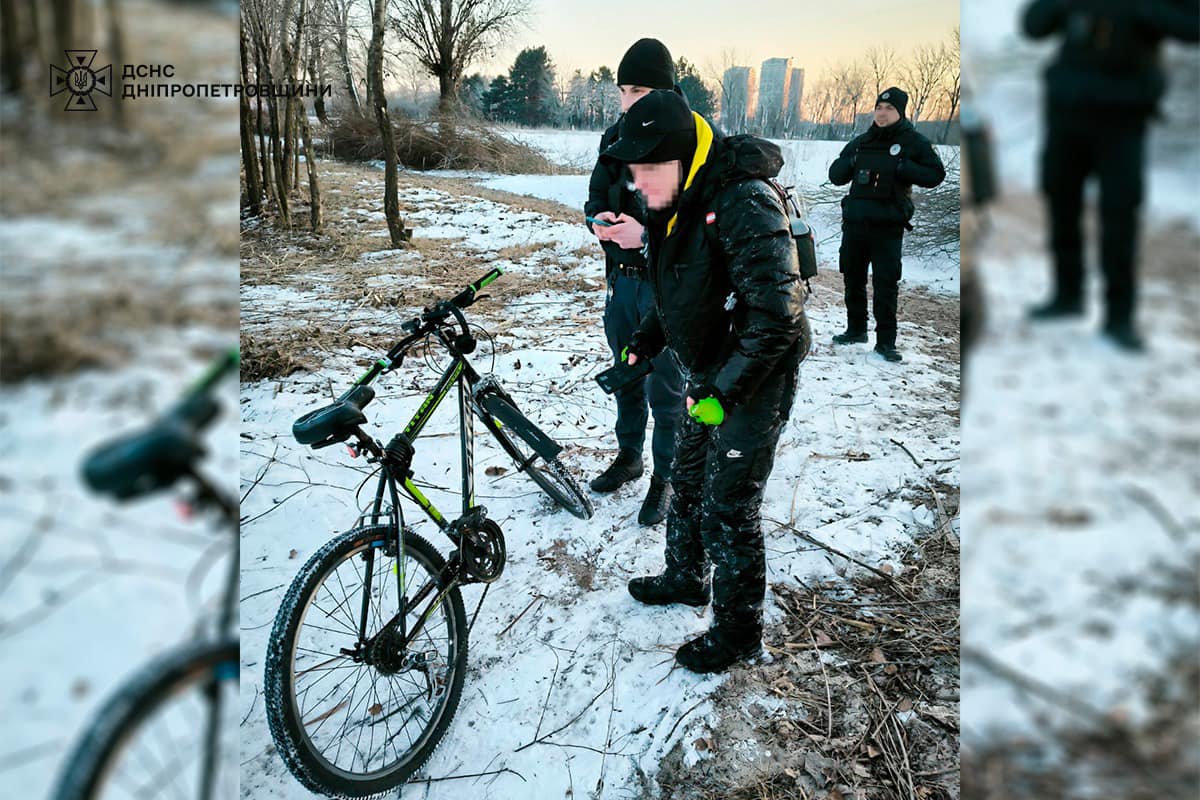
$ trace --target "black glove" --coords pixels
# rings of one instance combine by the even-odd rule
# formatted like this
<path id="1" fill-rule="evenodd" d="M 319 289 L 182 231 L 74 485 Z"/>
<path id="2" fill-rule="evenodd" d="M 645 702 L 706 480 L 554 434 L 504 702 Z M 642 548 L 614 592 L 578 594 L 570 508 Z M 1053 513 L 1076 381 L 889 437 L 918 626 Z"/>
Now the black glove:
<path id="1" fill-rule="evenodd" d="M 656 357 L 662 348 L 654 349 L 648 341 L 646 341 L 647 337 L 643 335 L 641 331 L 637 331 L 632 335 L 627 346 L 622 349 L 621 354 L 621 361 L 627 362 L 630 354 L 636 355 L 638 361 L 649 361 Z"/>

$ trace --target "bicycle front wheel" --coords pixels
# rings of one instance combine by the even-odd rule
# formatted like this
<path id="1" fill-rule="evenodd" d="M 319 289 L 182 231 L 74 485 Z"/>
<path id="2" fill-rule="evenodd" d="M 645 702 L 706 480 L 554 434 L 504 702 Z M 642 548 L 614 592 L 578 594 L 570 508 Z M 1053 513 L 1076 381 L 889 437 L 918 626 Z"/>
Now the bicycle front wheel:
<path id="1" fill-rule="evenodd" d="M 452 721 L 461 694 L 467 657 L 467 625 L 460 589 L 445 573 L 445 560 L 423 537 L 405 532 L 401 554 L 389 553 L 393 537 L 388 526 L 368 526 L 346 532 L 317 550 L 295 578 L 277 614 L 266 657 L 264 688 L 269 726 L 279 755 L 293 775 L 309 790 L 333 797 L 367 797 L 401 786 L 432 754 Z"/>
<path id="2" fill-rule="evenodd" d="M 185 645 L 167 653 L 141 670 L 100 708 L 91 725 L 65 760 L 66 767 L 51 798 L 55 800 L 119 800 L 123 798 L 195 798 L 199 800 L 236 800 L 239 782 L 237 699 L 239 688 L 239 645 L 237 639 Z"/>
<path id="3" fill-rule="evenodd" d="M 523 471 L 557 504 L 576 517 L 589 520 L 595 513 L 590 498 L 582 490 L 556 455 L 561 448 L 532 422 L 519 411 L 511 397 L 495 387 L 485 390 L 478 398 L 476 404 L 477 413 L 484 425 Z"/>

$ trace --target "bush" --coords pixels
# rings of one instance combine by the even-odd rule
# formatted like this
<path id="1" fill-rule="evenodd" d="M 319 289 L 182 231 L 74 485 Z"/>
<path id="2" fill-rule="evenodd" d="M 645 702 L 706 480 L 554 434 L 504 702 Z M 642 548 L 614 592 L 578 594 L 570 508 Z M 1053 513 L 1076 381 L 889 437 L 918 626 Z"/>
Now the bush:
<path id="1" fill-rule="evenodd" d="M 392 115 L 398 162 L 408 168 L 424 170 L 433 169 L 479 170 L 498 173 L 555 174 L 565 171 L 535 150 L 475 121 L 456 119 L 449 123 L 436 121 L 419 121 Z M 382 160 L 384 156 L 380 135 L 374 119 L 362 116 L 347 116 L 331 123 L 328 135 L 329 148 L 334 156 L 346 160 Z"/>

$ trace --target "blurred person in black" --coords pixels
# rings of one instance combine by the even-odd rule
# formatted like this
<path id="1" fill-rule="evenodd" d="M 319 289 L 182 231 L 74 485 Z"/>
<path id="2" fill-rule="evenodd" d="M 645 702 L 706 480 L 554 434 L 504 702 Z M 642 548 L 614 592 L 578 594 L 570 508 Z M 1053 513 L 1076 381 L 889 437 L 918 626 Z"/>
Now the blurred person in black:
<path id="1" fill-rule="evenodd" d="M 912 185 L 933 189 L 945 179 L 945 169 L 931 144 L 905 117 L 908 95 L 898 87 L 889 87 L 877 97 L 873 123 L 867 131 L 850 141 L 829 168 L 829 180 L 835 185 L 851 184 L 849 195 L 842 199 L 843 229 L 839 268 L 843 275 L 847 321 L 846 331 L 833 337 L 835 345 L 867 342 L 867 271 L 871 266 L 874 295 L 873 309 L 876 325 L 876 351 L 891 363 L 903 360 L 896 347 L 898 287 L 902 274 L 901 251 L 904 229 L 910 229 L 914 208 L 911 198 Z"/>
<path id="2" fill-rule="evenodd" d="M 1035 40 L 1060 34 L 1063 44 L 1046 72 L 1046 103 L 1047 133 L 1041 168 L 1041 186 L 1048 200 L 1055 287 L 1048 301 L 1030 310 L 1032 320 L 1046 320 L 1083 315 L 1083 248 L 1081 228 L 1083 184 L 1090 175 L 1098 176 L 1100 184 L 1100 257 L 1105 284 L 1104 334 L 1123 350 L 1138 352 L 1144 348 L 1135 320 L 1137 292 L 1135 255 L 1138 243 L 1138 214 L 1144 194 L 1145 129 L 1165 91 L 1165 76 L 1159 62 L 1161 42 L 1169 37 L 1189 42 L 1200 42 L 1200 4 L 1193 0 L 1036 0 L 1027 7 L 1022 21 L 1025 32 Z"/>
<path id="3" fill-rule="evenodd" d="M 593 169 L 584 213 L 608 225 L 588 223 L 605 251 L 607 292 L 604 320 L 606 337 L 616 361 L 621 361 L 621 351 L 654 305 L 653 293 L 646 279 L 646 259 L 642 248 L 646 210 L 634 190 L 626 164 L 600 159 Z M 652 411 L 654 423 L 651 446 L 654 472 L 638 518 L 641 525 L 654 525 L 665 519 L 671 496 L 671 468 L 677 424 L 682 408 L 682 376 L 672 354 L 664 352 L 655 359 L 653 372 L 616 392 L 617 414 L 615 430 L 619 451 L 612 464 L 589 484 L 594 491 L 608 493 L 643 474 L 642 454 L 648 419 Z M 634 102 L 654 89 L 677 91 L 673 61 L 667 47 L 657 39 L 643 38 L 634 43 L 620 61 L 617 74 L 622 116 L 603 133 L 600 144 L 601 153 L 618 140 L 620 121 Z"/>

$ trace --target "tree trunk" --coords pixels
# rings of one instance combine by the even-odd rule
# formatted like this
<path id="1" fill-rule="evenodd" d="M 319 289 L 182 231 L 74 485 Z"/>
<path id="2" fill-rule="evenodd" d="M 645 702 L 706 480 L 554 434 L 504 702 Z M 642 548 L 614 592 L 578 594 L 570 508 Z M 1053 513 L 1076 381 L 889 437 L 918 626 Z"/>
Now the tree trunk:
<path id="1" fill-rule="evenodd" d="M 16 0 L 0 0 L 0 63 L 0 88 L 3 92 L 15 95 L 20 93 L 22 88 L 22 72 L 24 51 L 19 42 L 20 28 L 17 17 Z"/>
<path id="2" fill-rule="evenodd" d="M 268 91 L 267 100 L 269 124 L 269 135 L 271 147 L 272 173 L 277 205 L 281 221 L 287 228 L 291 225 L 288 203 L 287 175 L 289 166 L 286 161 L 282 143 L 284 133 L 281 129 L 277 103 L 273 91 Z M 259 64 L 261 82 L 271 87 L 274 82 L 266 54 L 262 54 Z"/>
<path id="3" fill-rule="evenodd" d="M 400 217 L 398 199 L 398 184 L 395 142 L 390 118 L 388 114 L 383 78 L 383 47 L 386 0 L 374 0 L 372 35 L 368 60 L 368 74 L 369 92 L 384 150 L 385 172 L 385 192 L 384 205 L 392 246 L 401 249 L 411 236 Z"/>
<path id="4" fill-rule="evenodd" d="M 37 64 L 48 64 L 50 60 L 46 54 L 41 21 L 41 0 L 27 0 L 29 27 L 28 34 L 31 47 L 30 56 L 32 56 Z"/>
<path id="5" fill-rule="evenodd" d="M 125 64 L 125 53 L 123 33 L 117 0 L 105 0 L 109 19 L 109 46 L 113 65 L 121 65 Z M 115 124 L 118 129 L 124 130 L 126 126 L 125 104 L 119 94 L 114 94 L 112 104 Z"/>
<path id="6" fill-rule="evenodd" d="M 262 190 L 254 136 L 253 117 L 248 98 L 243 90 L 239 95 L 240 127 L 242 158 L 246 181 L 246 208 L 251 216 L 258 217 L 262 212 Z M 239 51 L 241 78 L 243 86 L 248 85 L 247 47 L 244 29 L 240 32 Z"/>
<path id="7" fill-rule="evenodd" d="M 73 49 L 74 25 L 74 0 L 53 0 L 52 12 L 54 28 L 55 46 L 54 59 L 61 58 L 65 50 Z"/>
<path id="8" fill-rule="evenodd" d="M 311 133 L 307 113 L 303 106 L 303 102 L 297 101 L 300 105 L 300 112 L 299 116 L 309 184 L 310 200 L 310 222 L 312 231 L 315 235 L 321 233 L 323 222 L 321 195 L 314 151 L 312 145 Z"/>
<path id="9" fill-rule="evenodd" d="M 360 102 L 349 59 L 348 46 L 348 13 L 349 3 L 344 6 L 338 29 L 338 55 L 343 75 L 349 107 L 355 116 L 360 116 L 362 112 Z"/>
<path id="10" fill-rule="evenodd" d="M 308 74 L 310 84 L 315 87 L 318 92 L 313 102 L 314 112 L 321 123 L 327 125 L 328 121 L 327 112 L 321 89 L 324 83 L 323 78 L 323 72 L 319 67 L 320 62 L 319 53 L 313 50 L 311 44 L 308 65 Z"/>

